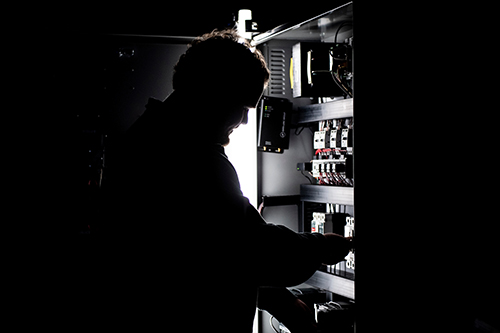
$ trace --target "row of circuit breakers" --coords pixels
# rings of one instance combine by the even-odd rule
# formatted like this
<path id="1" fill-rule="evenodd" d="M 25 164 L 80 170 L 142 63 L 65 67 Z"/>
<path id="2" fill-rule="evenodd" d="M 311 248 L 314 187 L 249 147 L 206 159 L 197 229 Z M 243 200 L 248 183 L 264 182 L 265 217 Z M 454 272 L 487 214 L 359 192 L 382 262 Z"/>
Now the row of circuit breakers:
<path id="1" fill-rule="evenodd" d="M 353 129 L 353 122 L 352 118 L 341 119 L 324 121 L 319 122 L 319 130 L 314 132 L 313 141 L 313 146 L 315 155 L 309 164 L 306 164 L 306 168 L 319 185 L 347 186 L 354 186 L 353 171 L 353 147 L 352 143 Z"/>
<path id="2" fill-rule="evenodd" d="M 313 141 L 314 154 L 313 159 L 309 162 L 297 164 L 297 170 L 302 172 L 307 171 L 314 179 L 315 184 L 321 185 L 342 186 L 346 186 L 350 187 L 354 186 L 353 171 L 353 118 L 340 119 L 323 121 L 319 121 L 319 130 L 314 132 Z"/>

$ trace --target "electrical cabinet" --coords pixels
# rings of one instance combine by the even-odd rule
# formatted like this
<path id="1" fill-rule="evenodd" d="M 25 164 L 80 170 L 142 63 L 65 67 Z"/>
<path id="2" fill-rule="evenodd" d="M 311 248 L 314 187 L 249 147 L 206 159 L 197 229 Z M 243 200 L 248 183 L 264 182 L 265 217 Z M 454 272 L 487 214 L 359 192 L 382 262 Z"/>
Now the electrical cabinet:
<path id="1" fill-rule="evenodd" d="M 299 24 L 285 24 L 267 32 L 254 36 L 253 40 L 266 58 L 271 74 L 269 85 L 263 95 L 287 99 L 292 102 L 292 115 L 289 147 L 282 155 L 258 152 L 258 191 L 261 198 L 260 207 L 267 207 L 263 213 L 265 219 L 272 223 L 283 224 L 300 232 L 332 232 L 349 237 L 355 237 L 354 167 L 355 159 L 354 74 L 352 16 L 353 7 L 351 2 Z M 335 265 L 322 265 L 305 284 L 331 294 L 329 303 L 313 304 L 318 326 L 323 331 L 353 332 L 355 324 L 350 312 L 344 310 L 355 304 L 355 249 L 347 254 L 344 260 Z M 290 216 L 294 212 L 297 217 L 295 223 L 290 221 Z M 320 309 L 330 311 L 326 320 Z M 286 328 L 279 325 L 280 332 L 287 332 Z"/>
<path id="2" fill-rule="evenodd" d="M 312 232 L 333 232 L 350 237 L 355 237 L 354 167 L 355 159 L 354 74 L 353 24 L 352 19 L 353 8 L 351 2 L 296 25 L 283 25 L 267 32 L 252 37 L 265 56 L 271 71 L 271 79 L 265 95 L 289 99 L 293 104 L 290 146 L 284 154 L 276 156 L 260 153 L 260 195 L 267 199 L 260 203 L 265 206 L 276 187 L 283 188 L 280 194 L 296 195 L 298 208 L 297 231 Z M 355 253 L 353 249 L 338 265 L 323 265 L 306 283 L 354 301 L 355 266 Z M 288 164 L 287 168 L 293 166 L 300 177 L 288 177 L 285 187 L 282 180 L 274 182 L 267 174 L 275 174 L 278 165 L 285 165 L 285 159 Z M 271 222 L 280 222 L 277 215 L 272 215 L 277 221 L 273 221 L 266 214 L 265 218 Z"/>

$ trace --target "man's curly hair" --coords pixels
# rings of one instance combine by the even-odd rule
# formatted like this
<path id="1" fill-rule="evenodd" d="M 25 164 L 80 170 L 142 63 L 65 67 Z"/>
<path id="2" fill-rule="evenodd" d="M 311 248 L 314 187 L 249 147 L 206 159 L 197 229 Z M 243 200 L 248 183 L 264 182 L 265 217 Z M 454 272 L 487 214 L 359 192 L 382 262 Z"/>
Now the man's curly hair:
<path id="1" fill-rule="evenodd" d="M 259 50 L 252 48 L 249 42 L 232 29 L 216 30 L 196 38 L 188 45 L 188 49 L 180 58 L 174 68 L 173 81 L 173 90 L 189 92 L 195 94 L 215 94 L 219 93 L 238 94 L 236 88 L 241 89 L 262 89 L 269 81 L 270 73 L 263 56 Z"/>

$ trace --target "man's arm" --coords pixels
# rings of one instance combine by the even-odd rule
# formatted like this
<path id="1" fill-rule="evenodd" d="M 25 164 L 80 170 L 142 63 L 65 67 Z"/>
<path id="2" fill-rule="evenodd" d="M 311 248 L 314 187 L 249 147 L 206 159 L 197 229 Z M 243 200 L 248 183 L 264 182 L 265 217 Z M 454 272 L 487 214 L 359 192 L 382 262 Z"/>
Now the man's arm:
<path id="1" fill-rule="evenodd" d="M 215 193 L 219 193 L 220 197 L 216 196 L 223 205 L 224 210 L 220 210 L 219 221 L 226 221 L 231 228 L 220 230 L 225 236 L 219 235 L 232 244 L 228 247 L 238 249 L 238 254 L 250 269 L 250 277 L 255 281 L 257 286 L 279 286 L 283 287 L 297 285 L 307 280 L 318 269 L 321 264 L 335 264 L 344 259 L 351 247 L 349 240 L 339 235 L 332 234 L 306 233 L 297 233 L 284 226 L 267 223 L 241 192 L 237 175 L 230 162 L 219 154 L 215 154 L 213 174 L 216 176 L 213 180 L 215 187 L 213 192 L 203 196 L 213 200 Z"/>
<path id="2" fill-rule="evenodd" d="M 351 239 L 332 233 L 324 234 L 314 233 L 297 233 L 284 226 L 266 223 L 254 207 L 248 204 L 246 208 L 245 221 L 247 236 L 253 244 L 254 251 L 250 259 L 255 269 L 256 279 L 260 285 L 271 286 L 293 286 L 304 282 L 318 269 L 321 264 L 335 264 L 343 260 L 348 253 L 352 246 Z"/>

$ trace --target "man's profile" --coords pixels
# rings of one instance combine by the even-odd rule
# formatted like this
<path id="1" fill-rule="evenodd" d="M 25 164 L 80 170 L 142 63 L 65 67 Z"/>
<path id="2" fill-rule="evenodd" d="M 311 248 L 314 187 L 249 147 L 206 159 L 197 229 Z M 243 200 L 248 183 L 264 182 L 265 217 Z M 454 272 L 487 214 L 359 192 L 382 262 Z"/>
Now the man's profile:
<path id="1" fill-rule="evenodd" d="M 314 331 L 312 315 L 306 305 L 298 301 L 284 288 L 302 283 L 314 273 L 321 263 L 334 264 L 342 260 L 352 246 L 349 239 L 333 234 L 297 233 L 285 227 L 267 223 L 240 190 L 238 176 L 224 152 L 224 146 L 230 144 L 230 134 L 247 122 L 248 109 L 256 107 L 269 80 L 270 73 L 262 55 L 232 29 L 208 33 L 195 39 L 180 58 L 174 69 L 172 92 L 165 101 L 150 99 L 143 114 L 128 131 L 120 148 L 106 196 L 108 211 L 102 234 L 101 253 L 98 271 L 100 275 L 99 316 L 111 326 L 142 329 L 169 328 L 183 332 L 251 332 L 256 306 L 271 312 L 295 333 Z"/>

